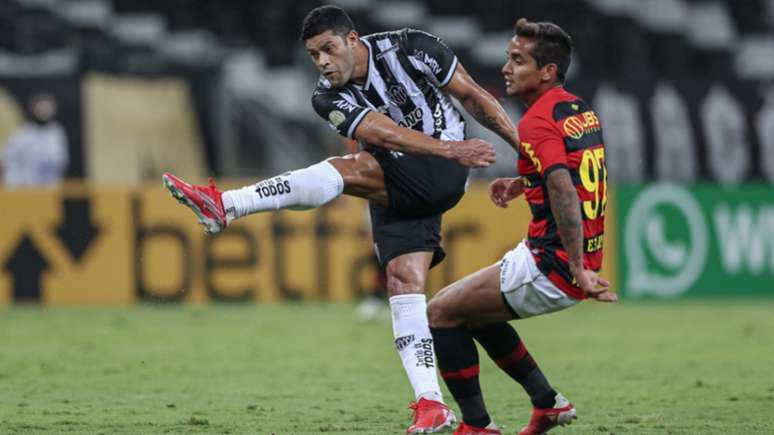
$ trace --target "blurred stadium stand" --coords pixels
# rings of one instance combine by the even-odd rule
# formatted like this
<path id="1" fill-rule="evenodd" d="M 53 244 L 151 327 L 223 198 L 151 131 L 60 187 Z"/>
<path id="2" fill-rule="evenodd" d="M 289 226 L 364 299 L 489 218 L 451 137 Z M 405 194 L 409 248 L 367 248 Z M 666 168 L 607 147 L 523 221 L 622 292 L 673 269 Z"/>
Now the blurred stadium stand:
<path id="1" fill-rule="evenodd" d="M 340 0 L 334 2 L 349 11 L 361 34 L 403 27 L 416 27 L 441 36 L 453 48 L 473 76 L 499 98 L 503 96 L 499 70 L 514 21 L 521 16 L 560 23 L 574 38 L 578 47 L 568 85 L 596 105 L 606 126 L 613 179 L 675 178 L 680 180 L 713 179 L 730 183 L 759 179 L 774 180 L 774 44 L 774 0 L 607 0 L 518 2 L 442 0 L 412 1 Z M 139 178 L 154 178 L 182 151 L 202 154 L 190 165 L 194 173 L 250 178 L 285 170 L 342 152 L 341 142 L 316 115 L 308 102 L 317 76 L 297 36 L 304 14 L 323 2 L 311 0 L 288 2 L 281 0 L 0 0 L 0 86 L 19 99 L 41 86 L 51 87 L 71 113 L 63 115 L 72 144 L 70 177 L 92 177 L 89 150 L 115 146 L 110 143 L 90 143 L 81 106 L 84 92 L 79 90 L 81 79 L 94 73 L 151 80 L 172 76 L 184 78 L 191 92 L 201 144 L 178 144 L 181 149 L 144 153 L 156 161 L 141 167 Z M 494 140 L 500 148 L 501 162 L 481 174 L 489 176 L 511 172 L 514 158 L 504 143 Z M 470 134 L 493 139 L 473 122 L 468 124 Z M 509 101 L 506 108 L 517 117 L 522 109 Z M 730 116 L 714 107 L 729 108 Z"/>

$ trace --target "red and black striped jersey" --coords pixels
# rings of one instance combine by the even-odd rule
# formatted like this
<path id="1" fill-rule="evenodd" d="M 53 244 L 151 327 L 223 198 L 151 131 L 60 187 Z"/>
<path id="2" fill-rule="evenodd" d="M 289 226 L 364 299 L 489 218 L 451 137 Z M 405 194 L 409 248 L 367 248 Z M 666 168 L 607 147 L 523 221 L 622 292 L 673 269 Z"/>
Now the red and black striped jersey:
<path id="1" fill-rule="evenodd" d="M 605 163 L 605 151 L 600 121 L 596 114 L 584 101 L 559 86 L 546 92 L 529 108 L 520 121 L 518 127 L 521 143 L 519 150 L 518 170 L 525 180 L 524 194 L 531 210 L 532 218 L 528 230 L 528 245 L 540 270 L 560 289 L 574 298 L 582 299 L 587 297 L 578 286 L 569 270 L 568 257 L 562 245 L 556 223 L 550 207 L 546 181 L 548 174 L 557 169 L 568 169 L 579 196 L 584 239 L 583 248 L 583 260 L 585 268 L 596 271 L 601 270 L 603 255 L 604 219 L 606 204 L 607 173 Z"/>

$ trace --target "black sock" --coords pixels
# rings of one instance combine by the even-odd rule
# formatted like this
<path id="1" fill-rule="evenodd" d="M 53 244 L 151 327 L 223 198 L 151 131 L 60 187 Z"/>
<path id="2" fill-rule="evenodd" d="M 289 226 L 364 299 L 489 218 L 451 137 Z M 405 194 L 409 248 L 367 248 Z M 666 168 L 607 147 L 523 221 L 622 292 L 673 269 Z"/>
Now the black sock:
<path id="1" fill-rule="evenodd" d="M 463 415 L 463 421 L 467 424 L 478 427 L 486 427 L 491 421 L 486 408 L 481 391 L 479 380 L 479 366 L 478 353 L 472 337 L 467 327 L 461 326 L 453 328 L 430 328 L 433 338 L 439 370 L 444 381 L 460 407 Z"/>
<path id="2" fill-rule="evenodd" d="M 487 352 L 500 368 L 521 385 L 530 397 L 533 406 L 540 408 L 550 408 L 554 406 L 556 392 L 551 386 L 534 360 L 525 348 L 523 343 L 513 327 L 508 322 L 499 322 L 471 329 L 471 333 Z"/>

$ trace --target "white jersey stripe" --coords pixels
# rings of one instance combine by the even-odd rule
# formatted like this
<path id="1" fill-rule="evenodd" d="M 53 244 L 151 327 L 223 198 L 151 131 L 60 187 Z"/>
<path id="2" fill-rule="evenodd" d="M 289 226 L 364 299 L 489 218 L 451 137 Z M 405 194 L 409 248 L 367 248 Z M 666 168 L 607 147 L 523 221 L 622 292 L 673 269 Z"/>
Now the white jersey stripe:
<path id="1" fill-rule="evenodd" d="M 440 87 L 444 87 L 445 86 L 449 83 L 455 72 L 458 64 L 458 58 L 455 56 L 453 60 L 452 65 L 449 70 L 446 77 L 442 83 L 440 83 Z"/>
<path id="2" fill-rule="evenodd" d="M 418 87 L 409 74 L 405 71 L 397 58 L 398 50 L 390 50 L 394 44 L 388 39 L 378 40 L 377 44 L 385 55 L 384 57 L 387 61 L 388 66 L 398 81 L 405 87 L 409 97 L 417 108 L 422 111 L 422 121 L 424 133 L 430 135 L 434 134 L 433 123 L 432 109 L 428 104 L 422 92 Z"/>
<path id="3" fill-rule="evenodd" d="M 370 44 L 367 44 L 369 48 L 369 69 L 366 83 L 373 87 L 377 92 L 382 100 L 386 102 L 390 101 L 389 97 L 387 94 L 387 88 L 373 61 L 374 56 L 373 53 L 373 49 Z M 394 120 L 399 120 L 403 118 L 403 114 L 398 106 L 387 104 L 390 117 Z M 377 41 L 378 45 L 381 41 Z"/>
<path id="4" fill-rule="evenodd" d="M 356 118 L 352 123 L 347 133 L 347 137 L 352 138 L 355 131 L 357 127 L 364 118 L 370 111 L 371 113 L 371 109 L 364 109 Z"/>

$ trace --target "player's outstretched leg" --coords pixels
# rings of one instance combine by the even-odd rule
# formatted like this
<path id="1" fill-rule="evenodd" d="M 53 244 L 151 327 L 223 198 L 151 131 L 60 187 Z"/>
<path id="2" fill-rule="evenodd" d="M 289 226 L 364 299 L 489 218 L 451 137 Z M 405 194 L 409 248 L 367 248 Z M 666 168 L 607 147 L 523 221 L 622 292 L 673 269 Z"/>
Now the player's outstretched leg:
<path id="1" fill-rule="evenodd" d="M 164 185 L 177 200 L 190 208 L 208 233 L 216 233 L 221 231 L 233 220 L 254 213 L 284 209 L 303 210 L 318 207 L 340 196 L 344 189 L 344 180 L 338 170 L 327 160 L 308 167 L 285 173 L 236 190 L 220 192 L 211 180 L 208 186 L 200 186 L 187 183 L 170 173 L 165 173 L 163 177 Z"/>

